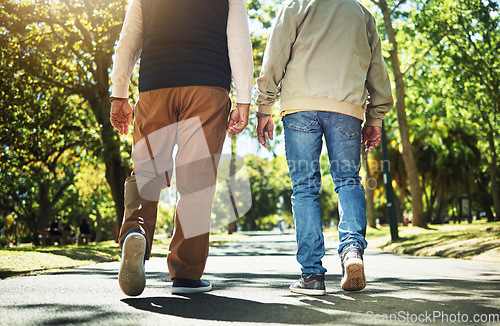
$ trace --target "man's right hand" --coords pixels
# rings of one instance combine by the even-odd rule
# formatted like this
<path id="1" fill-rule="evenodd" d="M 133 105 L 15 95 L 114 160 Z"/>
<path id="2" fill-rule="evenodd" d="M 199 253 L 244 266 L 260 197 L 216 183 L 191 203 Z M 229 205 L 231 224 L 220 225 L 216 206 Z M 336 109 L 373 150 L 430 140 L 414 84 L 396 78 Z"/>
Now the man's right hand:
<path id="1" fill-rule="evenodd" d="M 257 128 L 257 138 L 260 144 L 267 149 L 271 149 L 268 143 L 267 142 L 266 135 L 268 136 L 270 140 L 273 140 L 274 123 L 271 115 L 267 116 L 265 116 L 257 117 L 258 121 Z"/>
<path id="2" fill-rule="evenodd" d="M 116 99 L 112 101 L 110 116 L 110 121 L 112 125 L 115 129 L 119 131 L 120 135 L 126 135 L 129 131 L 129 127 L 132 122 L 133 110 L 127 99 Z"/>

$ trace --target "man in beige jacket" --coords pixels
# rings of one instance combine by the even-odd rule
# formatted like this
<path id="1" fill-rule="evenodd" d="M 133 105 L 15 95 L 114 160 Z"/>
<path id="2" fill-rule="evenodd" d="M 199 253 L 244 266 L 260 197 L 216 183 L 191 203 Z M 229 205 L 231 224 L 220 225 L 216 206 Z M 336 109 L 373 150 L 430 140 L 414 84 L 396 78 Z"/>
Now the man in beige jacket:
<path id="1" fill-rule="evenodd" d="M 268 149 L 266 136 L 271 139 L 274 128 L 272 117 L 274 103 L 280 98 L 280 112 L 284 126 L 286 155 L 291 177 L 293 194 L 291 198 L 297 239 L 297 259 L 302 267 L 301 278 L 289 287 L 292 292 L 313 295 L 325 295 L 324 275 L 326 271 L 321 260 L 325 253 L 319 202 L 321 175 L 319 160 L 325 137 L 330 163 L 330 171 L 339 200 L 339 244 L 338 251 L 341 261 L 343 274 L 341 288 L 348 291 L 358 291 L 366 286 L 363 261 L 363 254 L 366 247 L 366 206 L 364 189 L 359 176 L 361 143 L 365 143 L 367 153 L 380 144 L 382 120 L 393 105 L 390 82 L 382 54 L 380 37 L 377 32 L 375 19 L 366 8 L 354 0 L 287 0 L 282 4 L 272 28 L 265 52 L 261 75 L 258 81 L 258 121 L 257 134 L 259 142 Z"/>

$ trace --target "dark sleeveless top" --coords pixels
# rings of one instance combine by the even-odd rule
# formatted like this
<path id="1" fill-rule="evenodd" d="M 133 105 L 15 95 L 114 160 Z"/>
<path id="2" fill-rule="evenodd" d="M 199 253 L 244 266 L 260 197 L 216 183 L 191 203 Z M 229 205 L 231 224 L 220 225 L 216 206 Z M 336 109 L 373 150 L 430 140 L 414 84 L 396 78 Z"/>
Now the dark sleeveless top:
<path id="1" fill-rule="evenodd" d="M 142 0 L 142 10 L 144 26 L 143 45 L 140 66 L 139 87 L 140 92 L 164 88 L 188 86 L 217 86 L 230 90 L 231 76 L 226 33 L 229 7 L 228 0 Z"/>

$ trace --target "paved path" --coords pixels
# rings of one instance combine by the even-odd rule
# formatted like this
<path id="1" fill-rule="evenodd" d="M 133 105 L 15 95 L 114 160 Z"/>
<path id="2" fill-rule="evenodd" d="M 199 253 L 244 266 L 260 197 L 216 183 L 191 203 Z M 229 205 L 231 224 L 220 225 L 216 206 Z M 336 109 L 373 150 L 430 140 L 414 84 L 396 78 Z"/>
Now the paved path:
<path id="1" fill-rule="evenodd" d="M 369 249 L 365 256 L 368 287 L 359 293 L 348 293 L 339 289 L 340 267 L 334 243 L 328 243 L 328 249 L 324 264 L 327 269 L 327 296 L 315 297 L 294 294 L 288 291 L 288 285 L 299 276 L 299 266 L 294 257 L 295 243 L 293 235 L 262 235 L 251 237 L 244 241 L 212 248 L 204 277 L 214 283 L 214 291 L 205 294 L 175 295 L 170 294 L 170 282 L 166 273 L 166 258 L 156 258 L 146 262 L 147 286 L 142 296 L 132 298 L 122 295 L 117 282 L 119 263 L 107 263 L 39 275 L 0 280 L 0 325 L 230 325 L 365 325 L 372 324 L 391 325 L 420 324 L 427 322 L 457 325 L 466 320 L 470 323 L 500 317 L 500 264 L 447 259 L 414 257 L 391 254 Z M 492 325 L 500 325 L 499 319 Z"/>

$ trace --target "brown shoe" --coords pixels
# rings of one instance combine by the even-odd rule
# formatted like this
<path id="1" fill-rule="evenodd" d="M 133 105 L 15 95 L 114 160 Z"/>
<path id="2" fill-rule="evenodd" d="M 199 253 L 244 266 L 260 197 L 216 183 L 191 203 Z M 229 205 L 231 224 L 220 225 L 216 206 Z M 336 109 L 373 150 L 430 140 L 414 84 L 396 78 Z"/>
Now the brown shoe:
<path id="1" fill-rule="evenodd" d="M 309 295 L 325 295 L 326 293 L 325 285 L 324 280 L 324 274 L 313 274 L 307 278 L 301 278 L 290 286 L 290 291 L 296 293 L 304 294 Z"/>
<path id="2" fill-rule="evenodd" d="M 360 250 L 355 248 L 348 251 L 343 254 L 341 260 L 342 268 L 342 272 L 343 276 L 341 282 L 341 288 L 346 291 L 358 291 L 364 289 L 366 285 L 366 278 L 364 272 L 363 256 Z"/>

